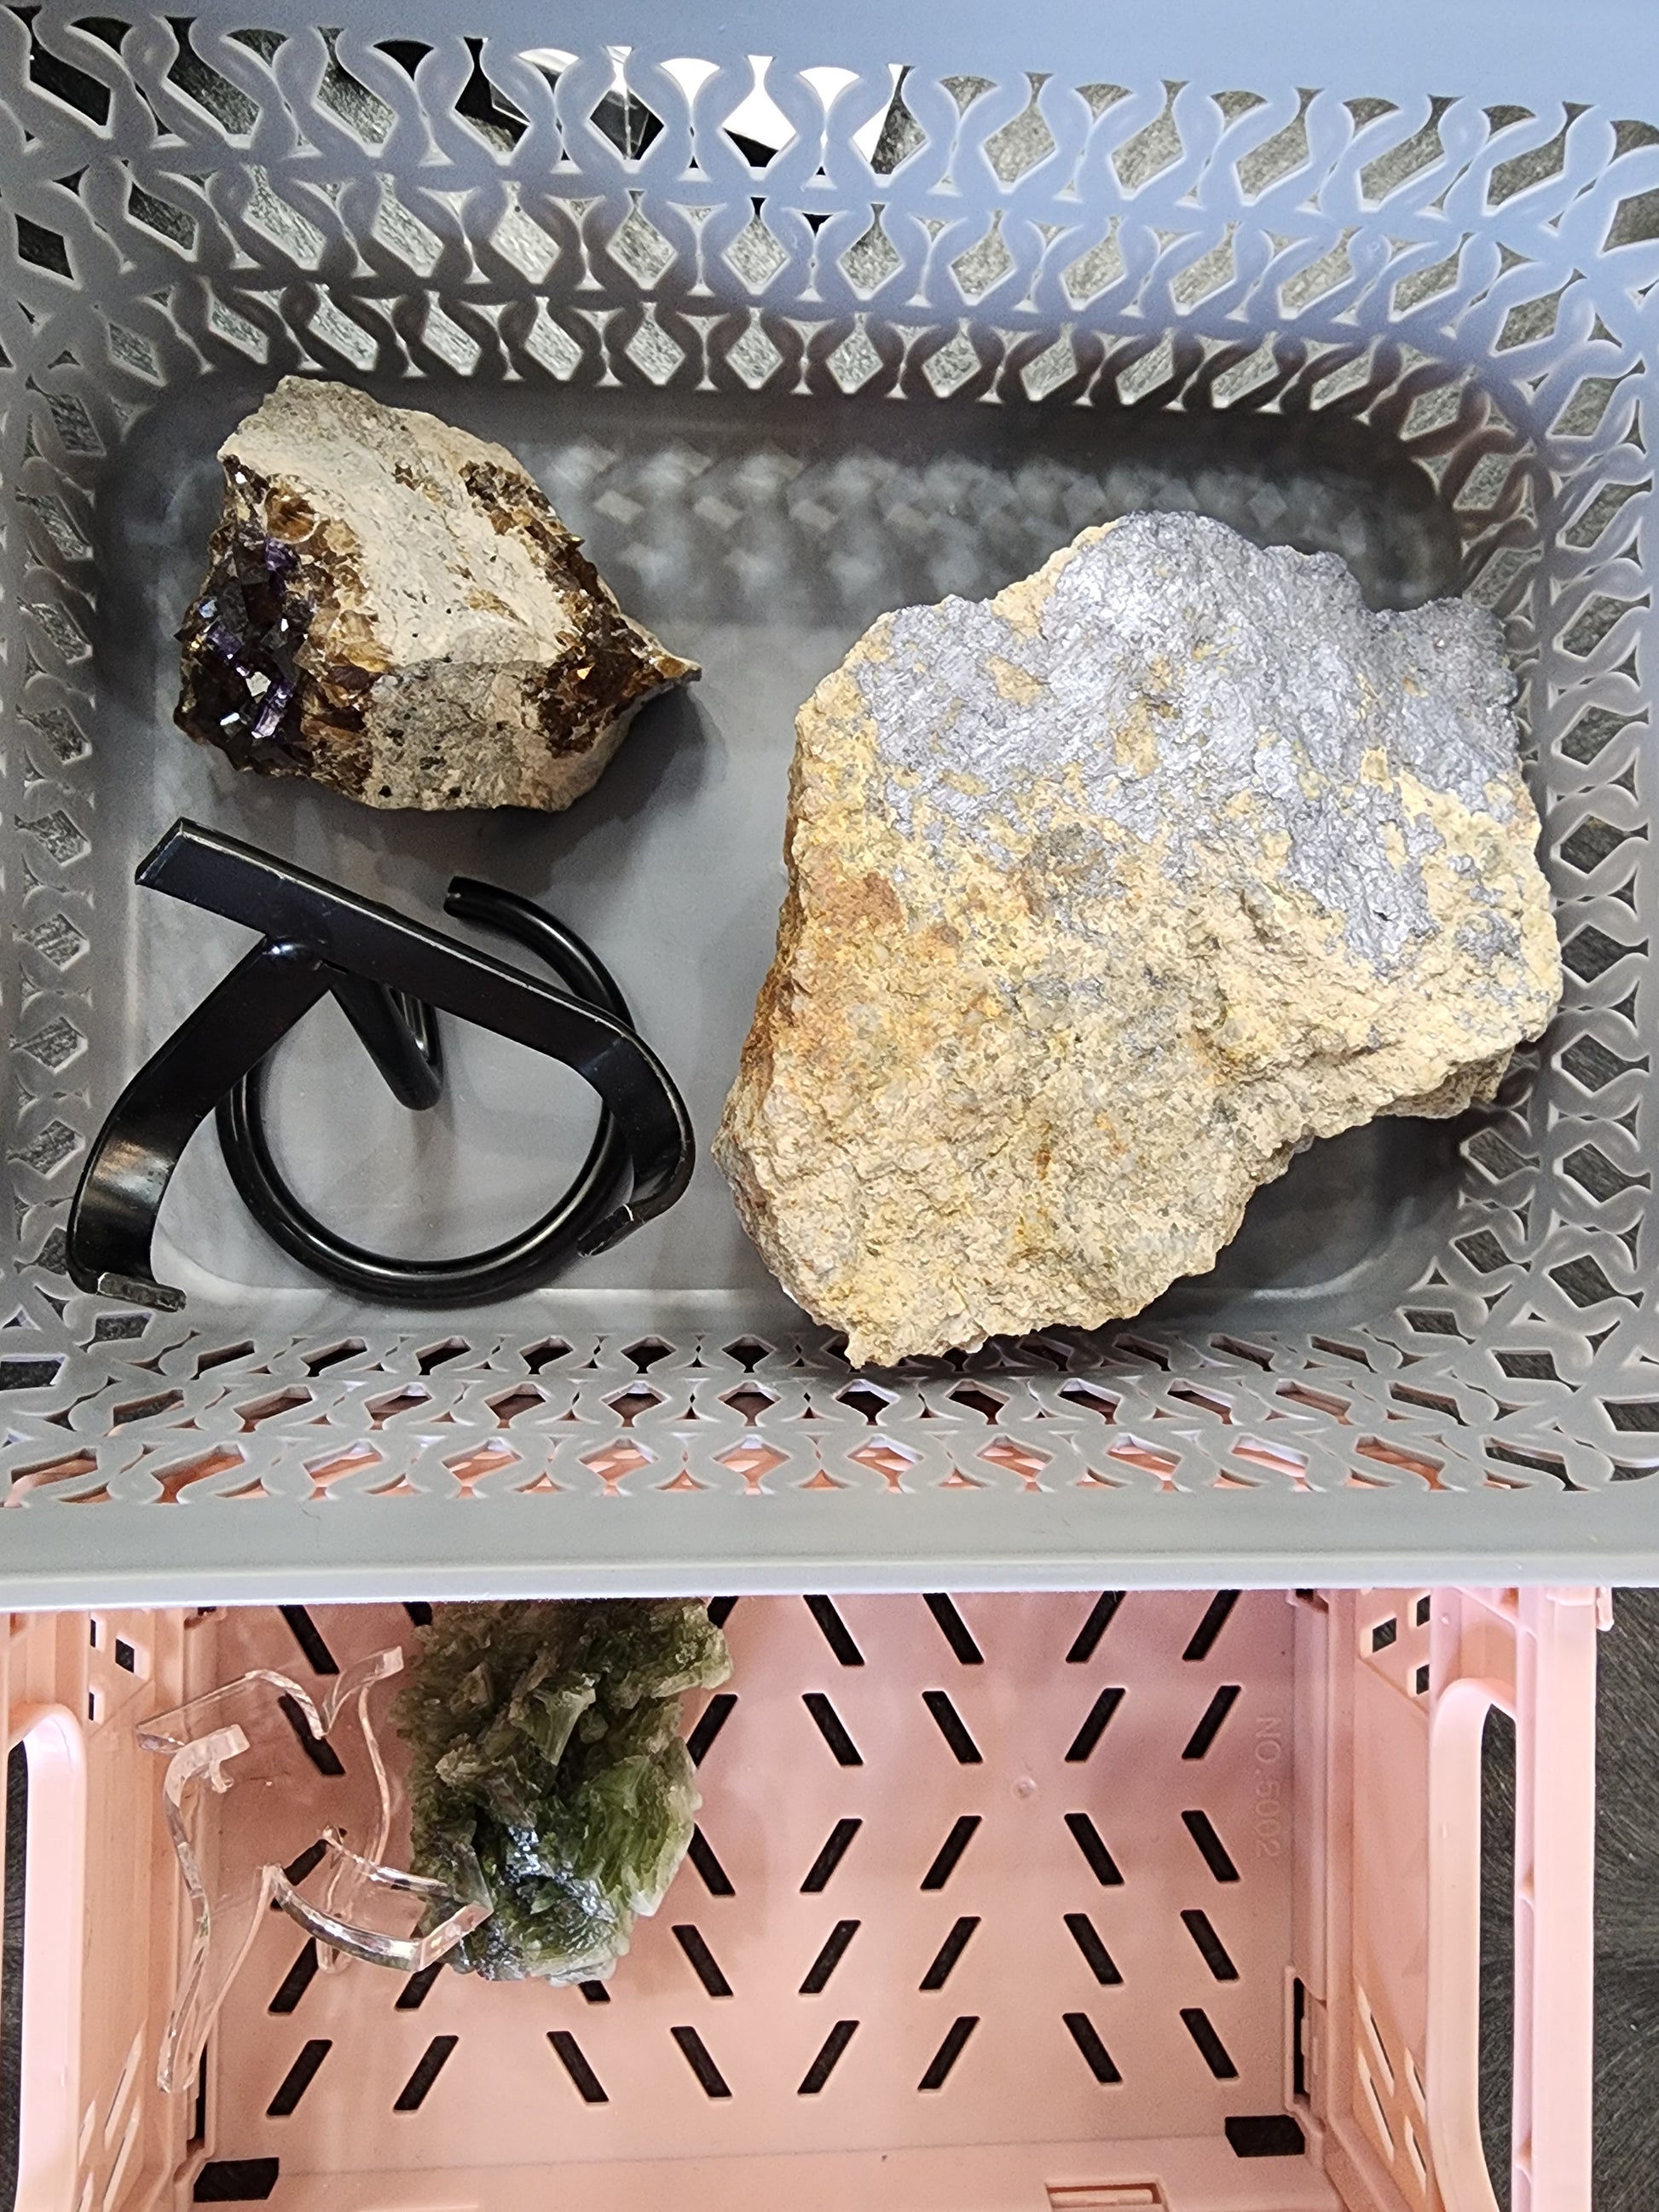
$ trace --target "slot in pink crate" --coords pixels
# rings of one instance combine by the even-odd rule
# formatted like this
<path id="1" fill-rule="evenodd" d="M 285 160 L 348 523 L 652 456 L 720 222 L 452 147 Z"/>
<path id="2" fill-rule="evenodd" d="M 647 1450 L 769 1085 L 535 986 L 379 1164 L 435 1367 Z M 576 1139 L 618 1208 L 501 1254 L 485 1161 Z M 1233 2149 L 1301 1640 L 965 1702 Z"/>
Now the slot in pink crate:
<path id="1" fill-rule="evenodd" d="M 155 2089 L 156 2057 L 184 1940 L 183 1896 L 160 1811 L 161 1762 L 136 1748 L 136 1723 L 257 1665 L 311 1679 L 292 1625 L 277 1610 L 15 1617 L 6 1660 L 8 1739 L 28 1771 L 17 2212 L 149 2212 L 201 2201 L 266 2201 L 282 2212 L 510 2212 L 556 2198 L 606 2212 L 787 2205 L 792 2212 L 1491 2212 L 1477 2118 L 1481 1727 L 1495 1705 L 1517 1726 L 1514 2212 L 1589 2212 L 1595 1592 L 1405 1591 L 988 1596 L 744 1599 L 729 1619 L 732 1682 L 689 1714 L 701 1755 L 702 1844 L 599 2002 L 578 1990 L 485 1984 L 441 1969 L 415 1984 L 363 1962 L 308 1978 L 294 1923 L 266 1912 L 209 2043 L 205 2105 Z M 291 1793 L 228 1792 L 213 1841 L 224 1867 L 297 1855 L 329 1820 L 328 1779 L 309 1770 Z M 340 1665 L 415 1633 L 401 1607 L 317 1608 L 310 1623 Z"/>

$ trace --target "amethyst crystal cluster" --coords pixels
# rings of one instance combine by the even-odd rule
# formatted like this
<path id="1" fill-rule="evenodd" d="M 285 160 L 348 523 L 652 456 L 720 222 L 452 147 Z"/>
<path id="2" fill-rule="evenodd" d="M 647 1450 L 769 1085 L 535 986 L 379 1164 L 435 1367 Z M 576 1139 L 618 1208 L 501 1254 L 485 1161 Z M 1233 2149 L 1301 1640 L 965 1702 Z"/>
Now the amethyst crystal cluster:
<path id="1" fill-rule="evenodd" d="M 299 703 L 301 677 L 298 653 L 308 634 L 313 606 L 291 588 L 299 560 L 293 548 L 274 538 L 230 526 L 217 535 L 208 586 L 192 605 L 179 635 L 183 651 L 184 685 L 179 719 L 191 733 L 218 744 L 239 769 L 261 766 L 260 749 L 276 747 L 299 765 L 304 761 Z"/>

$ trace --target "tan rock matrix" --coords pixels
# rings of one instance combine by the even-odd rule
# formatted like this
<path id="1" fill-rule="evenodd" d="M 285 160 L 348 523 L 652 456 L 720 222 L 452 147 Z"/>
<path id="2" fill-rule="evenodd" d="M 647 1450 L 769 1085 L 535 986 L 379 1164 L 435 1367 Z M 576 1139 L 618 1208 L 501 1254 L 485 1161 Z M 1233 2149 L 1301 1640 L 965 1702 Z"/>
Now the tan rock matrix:
<path id="1" fill-rule="evenodd" d="M 373 805 L 391 808 L 565 807 L 594 784 L 644 700 L 699 672 L 624 615 L 533 479 L 510 453 L 418 410 L 389 408 L 344 385 L 289 377 L 219 449 L 227 479 L 224 513 L 211 543 L 210 574 L 182 629 L 183 682 L 177 720 L 191 737 L 219 745 L 240 769 L 307 776 Z"/>
<path id="2" fill-rule="evenodd" d="M 1497 623 L 1462 600 L 1378 615 L 1336 556 L 1257 549 L 1220 524 L 1189 514 L 1140 514 L 1089 532 L 991 601 L 904 609 L 878 619 L 799 715 L 778 943 L 716 1145 L 747 1229 L 787 1291 L 817 1319 L 847 1329 L 852 1360 L 883 1364 L 1049 1324 L 1095 1325 L 1137 1312 L 1177 1278 L 1208 1269 L 1256 1187 L 1283 1171 L 1297 1146 L 1383 1114 L 1448 1116 L 1492 1096 L 1517 1042 L 1540 1033 L 1559 997 L 1561 969 Z"/>

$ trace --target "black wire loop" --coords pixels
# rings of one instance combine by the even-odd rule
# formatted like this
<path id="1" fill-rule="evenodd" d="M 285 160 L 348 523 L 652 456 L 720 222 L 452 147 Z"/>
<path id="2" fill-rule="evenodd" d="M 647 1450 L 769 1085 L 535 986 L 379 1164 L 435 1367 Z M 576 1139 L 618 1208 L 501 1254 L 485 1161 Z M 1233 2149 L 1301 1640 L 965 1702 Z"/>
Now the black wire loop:
<path id="1" fill-rule="evenodd" d="M 214 1112 L 228 1170 L 246 1204 L 276 1243 L 319 1275 L 368 1298 L 438 1305 L 498 1298 L 545 1279 L 573 1255 L 605 1250 L 676 1204 L 693 1175 L 696 1139 L 673 1078 L 636 1031 L 617 985 L 580 939 L 528 900 L 469 878 L 451 884 L 446 910 L 515 940 L 552 969 L 559 987 L 232 837 L 179 820 L 136 870 L 137 884 L 250 928 L 259 939 L 126 1083 L 89 1148 L 66 1224 L 65 1266 L 78 1289 L 172 1312 L 185 1304 L 185 1292 L 156 1279 L 151 1247 L 169 1182 L 196 1128 Z M 289 1029 L 331 993 L 396 1097 L 412 1111 L 428 1110 L 442 1095 L 439 1012 L 482 1027 L 570 1067 L 598 1094 L 603 1115 L 582 1170 L 557 1205 L 526 1229 L 483 1251 L 434 1261 L 393 1258 L 355 1244 L 319 1223 L 288 1186 L 275 1162 L 264 1121 L 264 1067 Z"/>
<path id="2" fill-rule="evenodd" d="M 610 1109 L 603 1109 L 589 1152 L 571 1185 L 546 1214 L 499 1243 L 471 1254 L 438 1259 L 409 1259 L 374 1252 L 328 1227 L 299 1199 L 276 1164 L 265 1124 L 264 1082 L 275 1053 L 266 1055 L 226 1094 L 216 1109 L 216 1133 L 231 1179 L 250 1212 L 276 1243 L 310 1271 L 358 1295 L 402 1304 L 448 1305 L 494 1300 L 547 1278 L 586 1248 L 583 1239 L 603 1220 L 626 1163 L 626 1148 Z M 572 996 L 632 1028 L 632 1016 L 620 989 L 597 956 L 575 933 L 527 899 L 476 879 L 453 879 L 444 904 L 447 914 L 505 935 L 539 957 Z M 395 1097 L 413 1110 L 425 1110 L 441 1097 L 441 1052 L 436 1014 L 419 1001 L 354 978 L 349 991 L 337 983 L 333 992 Z"/>

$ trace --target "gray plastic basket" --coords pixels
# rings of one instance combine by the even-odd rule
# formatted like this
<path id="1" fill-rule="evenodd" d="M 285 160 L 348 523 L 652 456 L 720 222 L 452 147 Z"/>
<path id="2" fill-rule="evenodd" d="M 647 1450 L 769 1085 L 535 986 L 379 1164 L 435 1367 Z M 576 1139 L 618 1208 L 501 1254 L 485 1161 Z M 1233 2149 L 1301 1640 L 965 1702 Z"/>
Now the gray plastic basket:
<path id="1" fill-rule="evenodd" d="M 1642 668 L 1654 623 L 1638 541 L 1652 487 L 1644 436 L 1659 251 L 1659 131 L 1614 106 L 1498 103 L 1504 71 L 1488 54 L 1475 97 L 1444 97 L 1407 22 L 1381 76 L 1303 89 L 1289 33 L 1253 72 L 1194 76 L 1188 16 L 1082 55 L 958 74 L 849 24 L 834 69 L 715 43 L 682 20 L 669 37 L 569 55 L 481 8 L 472 37 L 431 9 L 353 8 L 350 29 L 319 28 L 287 0 L 187 18 L 82 18 L 52 1 L 0 15 L 3 411 L 7 1125 L 16 1255 L 0 1374 L 6 1420 L 0 1595 L 19 1605 L 100 1591 L 140 1598 L 927 1584 L 1185 1583 L 1658 1577 L 1659 1336 L 1648 1297 L 1652 1013 L 1643 1002 L 1655 905 Z M 1216 1276 L 1100 1339 L 1061 1334 L 857 1379 L 764 1277 L 707 1161 L 675 1214 L 549 1291 L 496 1308 L 431 1317 L 353 1305 L 291 1271 L 240 1217 L 206 1133 L 169 1197 L 161 1267 L 190 1302 L 161 1316 L 76 1294 L 62 1271 L 62 1221 L 85 1145 L 124 1079 L 241 948 L 240 933 L 132 888 L 135 860 L 184 812 L 428 916 L 457 867 L 546 899 L 604 951 L 709 1134 L 769 952 L 793 708 L 880 608 L 1006 583 L 1092 520 L 1143 504 L 1200 506 L 1264 537 L 1345 551 L 1379 604 L 1465 589 L 1504 615 L 1526 682 L 1531 757 L 1570 977 L 1560 1018 L 1478 1122 L 1387 1125 L 1315 1150 L 1260 1200 Z M 281 373 L 356 378 L 513 443 L 635 611 L 708 671 L 696 692 L 653 708 L 594 794 L 564 817 L 388 817 L 313 790 L 241 779 L 170 729 L 177 625 L 217 501 L 216 441 Z M 274 1096 L 288 1156 L 343 1227 L 454 1246 L 525 1216 L 585 1139 L 582 1098 L 477 1040 L 462 1048 L 446 1127 L 385 1126 L 322 1014 L 286 1052 Z"/>

